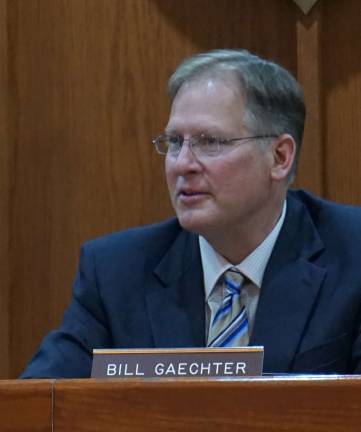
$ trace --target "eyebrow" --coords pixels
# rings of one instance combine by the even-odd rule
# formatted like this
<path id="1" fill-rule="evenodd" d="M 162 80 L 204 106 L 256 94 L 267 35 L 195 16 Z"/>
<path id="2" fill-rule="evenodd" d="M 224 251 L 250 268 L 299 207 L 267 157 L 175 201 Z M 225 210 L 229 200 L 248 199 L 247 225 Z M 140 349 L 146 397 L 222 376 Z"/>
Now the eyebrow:
<path id="1" fill-rule="evenodd" d="M 218 129 L 211 130 L 209 129 L 199 129 L 199 130 L 190 134 L 192 136 L 202 135 L 211 136 L 224 136 L 225 132 Z M 171 129 L 169 130 L 165 129 L 163 134 L 170 135 L 174 135 L 183 136 L 184 134 L 176 130 Z"/>
<path id="2" fill-rule="evenodd" d="M 171 130 L 173 129 L 169 130 L 165 129 L 163 133 L 166 135 L 181 135 L 180 133 L 175 130 Z"/>

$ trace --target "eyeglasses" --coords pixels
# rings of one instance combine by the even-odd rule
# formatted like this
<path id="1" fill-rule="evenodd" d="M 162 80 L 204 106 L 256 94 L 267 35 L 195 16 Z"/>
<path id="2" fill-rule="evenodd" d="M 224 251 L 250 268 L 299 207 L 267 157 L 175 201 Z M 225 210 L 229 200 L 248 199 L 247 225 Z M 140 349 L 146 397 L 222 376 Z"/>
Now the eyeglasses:
<path id="1" fill-rule="evenodd" d="M 182 149 L 184 142 L 188 142 L 189 147 L 196 156 L 219 156 L 224 150 L 235 142 L 239 141 L 254 140 L 269 138 L 275 138 L 279 135 L 269 134 L 226 139 L 221 139 L 213 136 L 201 135 L 197 136 L 193 136 L 187 139 L 180 135 L 161 135 L 152 140 L 152 142 L 155 146 L 157 152 L 162 155 L 170 155 L 173 157 L 177 157 Z"/>

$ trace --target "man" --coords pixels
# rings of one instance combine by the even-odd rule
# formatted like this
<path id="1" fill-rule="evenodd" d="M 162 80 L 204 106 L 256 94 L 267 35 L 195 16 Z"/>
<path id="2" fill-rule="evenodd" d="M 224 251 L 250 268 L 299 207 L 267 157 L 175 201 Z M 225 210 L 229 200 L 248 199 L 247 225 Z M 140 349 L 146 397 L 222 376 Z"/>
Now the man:
<path id="1" fill-rule="evenodd" d="M 322 372 L 351 373 L 361 372 L 361 339 L 360 335 L 361 275 L 359 268 L 361 256 L 361 210 L 355 207 L 342 206 L 321 200 L 301 191 L 287 191 L 294 177 L 303 131 L 305 112 L 302 91 L 292 76 L 280 66 L 244 51 L 218 50 L 194 56 L 183 62 L 170 79 L 169 88 L 173 104 L 164 134 L 153 140 L 157 151 L 165 156 L 166 179 L 177 218 L 155 225 L 112 234 L 87 243 L 83 247 L 72 300 L 60 328 L 46 337 L 22 377 L 89 377 L 91 368 L 92 349 L 110 347 L 123 348 L 261 345 L 265 347 L 264 371 L 274 373 Z"/>

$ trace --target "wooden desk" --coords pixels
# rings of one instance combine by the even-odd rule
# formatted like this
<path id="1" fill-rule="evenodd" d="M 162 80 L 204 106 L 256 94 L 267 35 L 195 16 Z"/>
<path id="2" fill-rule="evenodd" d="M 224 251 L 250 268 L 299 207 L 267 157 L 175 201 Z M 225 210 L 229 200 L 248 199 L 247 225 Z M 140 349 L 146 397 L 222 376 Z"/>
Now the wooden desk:
<path id="1" fill-rule="evenodd" d="M 132 432 L 149 431 L 186 432 L 190 431 L 223 432 L 233 431 L 258 432 L 284 432 L 344 432 L 361 430 L 361 376 L 349 377 L 290 377 L 254 379 L 245 379 L 237 381 L 159 380 L 65 380 L 22 382 L 3 381 L 0 386 L 0 402 L 2 431 L 15 431 L 94 432 Z M 51 416 L 51 399 L 53 403 L 53 411 Z M 3 410 L 7 412 L 4 423 Z M 30 423 L 34 427 L 26 428 Z"/>
<path id="2" fill-rule="evenodd" d="M 21 432 L 25 431 L 38 432 L 52 432 L 52 407 L 53 381 L 49 380 L 15 381 L 0 381 L 0 431 L 5 432 L 9 431 L 14 432 Z"/>

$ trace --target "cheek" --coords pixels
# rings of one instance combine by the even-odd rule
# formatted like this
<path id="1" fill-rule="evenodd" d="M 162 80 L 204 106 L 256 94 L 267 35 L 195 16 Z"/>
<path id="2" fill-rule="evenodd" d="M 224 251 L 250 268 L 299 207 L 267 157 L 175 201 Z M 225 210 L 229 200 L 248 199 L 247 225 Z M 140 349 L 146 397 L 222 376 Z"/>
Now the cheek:
<path id="1" fill-rule="evenodd" d="M 176 180 L 176 176 L 173 164 L 166 158 L 165 161 L 165 175 L 167 183 L 169 190 L 171 190 L 174 188 Z"/>
<path id="2" fill-rule="evenodd" d="M 251 154 L 231 164 L 226 164 L 216 171 L 212 172 L 212 183 L 218 192 L 220 199 L 234 199 L 242 194 L 247 195 L 245 194 L 249 193 L 261 183 L 265 182 L 267 174 L 267 167 L 261 160 L 254 155 Z"/>
<path id="3" fill-rule="evenodd" d="M 255 162 L 251 156 L 247 156 L 235 161 L 228 162 L 218 166 L 216 170 L 213 170 L 213 177 L 218 184 L 226 188 L 233 188 L 249 178 L 252 171 L 252 168 Z"/>

